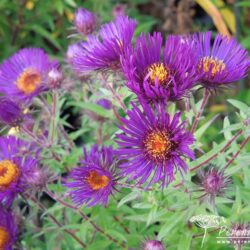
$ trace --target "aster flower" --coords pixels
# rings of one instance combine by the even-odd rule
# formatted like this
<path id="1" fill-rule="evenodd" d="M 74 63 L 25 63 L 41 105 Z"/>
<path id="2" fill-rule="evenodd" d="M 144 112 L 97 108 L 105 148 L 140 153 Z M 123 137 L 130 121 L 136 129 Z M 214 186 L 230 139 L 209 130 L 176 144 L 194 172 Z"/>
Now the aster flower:
<path id="1" fill-rule="evenodd" d="M 248 73 L 250 65 L 250 61 L 247 50 L 245 49 L 232 37 L 231 38 L 217 34 L 214 41 L 211 46 L 212 33 L 211 31 L 203 33 L 195 34 L 193 38 L 193 43 L 197 43 L 197 46 L 199 61 L 197 69 L 197 72 L 200 77 L 199 80 L 203 86 L 207 88 L 211 87 L 214 88 L 220 86 L 224 84 L 228 84 L 241 79 L 245 77 Z"/>
<path id="2" fill-rule="evenodd" d="M 13 216 L 10 212 L 8 212 L 5 210 L 0 206 L 0 249 L 3 250 L 11 250 L 14 248 L 12 247 L 15 242 L 17 238 L 17 227 L 15 224 Z"/>
<path id="3" fill-rule="evenodd" d="M 75 13 L 74 23 L 76 28 L 78 32 L 86 36 L 91 34 L 95 31 L 97 24 L 97 16 L 93 13 L 83 8 L 78 8 Z"/>
<path id="4" fill-rule="evenodd" d="M 107 205 L 109 197 L 113 192 L 115 188 L 117 177 L 114 169 L 116 162 L 114 157 L 114 153 L 112 147 L 103 147 L 99 149 L 97 145 L 94 145 L 88 155 L 85 148 L 84 151 L 84 159 L 81 163 L 81 166 L 73 169 L 69 176 L 69 178 L 73 180 L 65 185 L 73 190 L 69 192 L 69 193 L 74 203 L 80 206 L 84 204 L 88 206 L 94 206 L 98 204 Z"/>
<path id="5" fill-rule="evenodd" d="M 99 35 L 95 36 L 88 36 L 87 42 L 82 42 L 81 45 L 82 48 L 80 53 L 77 53 L 74 57 L 72 61 L 73 66 L 76 71 L 83 73 L 87 71 L 97 70 L 112 69 L 120 69 L 120 57 L 124 52 L 124 51 L 131 43 L 134 32 L 136 26 L 136 22 L 126 16 L 118 16 L 115 21 L 107 24 L 102 25 L 99 32 Z"/>
<path id="6" fill-rule="evenodd" d="M 48 56 L 42 49 L 36 48 L 26 48 L 20 50 L 8 59 L 4 61 L 0 67 L 0 92 L 12 99 L 19 100 L 26 100 L 31 98 L 37 95 L 42 91 L 46 89 L 47 75 L 50 70 L 57 65 L 57 62 L 51 62 L 48 57 Z"/>
<path id="7" fill-rule="evenodd" d="M 1 137 L 0 140 L 0 203 L 10 206 L 13 200 L 17 194 L 23 192 L 29 186 L 28 181 L 36 170 L 37 168 L 37 162 L 34 158 L 29 156 L 32 150 L 32 145 L 21 140 L 13 136 L 9 136 L 7 137 Z M 38 155 L 35 156 L 38 157 Z"/>
<path id="8" fill-rule="evenodd" d="M 21 107 L 15 102 L 14 102 L 7 98 L 2 96 L 1 98 L 0 96 L 0 122 L 1 122 L 6 125 L 13 126 L 17 126 L 23 119 L 23 113 Z"/>
<path id="9" fill-rule="evenodd" d="M 161 241 L 155 240 L 147 240 L 143 243 L 142 250 L 164 250 L 164 247 Z"/>
<path id="10" fill-rule="evenodd" d="M 142 184 L 151 178 L 149 185 L 161 181 L 163 187 L 174 180 L 174 175 L 176 171 L 185 172 L 187 171 L 187 165 L 182 158 L 182 156 L 192 159 L 194 159 L 194 154 L 189 147 L 194 141 L 193 135 L 184 129 L 184 123 L 180 123 L 180 119 L 181 113 L 176 113 L 172 119 L 171 119 L 169 114 L 165 111 L 164 105 L 159 105 L 157 111 L 152 110 L 149 105 L 143 104 L 144 113 L 133 103 L 133 109 L 127 112 L 128 118 L 122 120 L 124 124 L 120 129 L 125 133 L 117 135 L 118 139 L 117 142 L 120 147 L 117 151 L 120 159 L 124 159 L 124 163 L 120 165 L 123 176 L 129 176 L 129 180 L 133 179 L 138 180 L 138 184 Z"/>
<path id="11" fill-rule="evenodd" d="M 196 73 L 196 53 L 194 49 L 186 43 L 183 42 L 181 36 L 168 36 L 164 49 L 162 50 L 163 39 L 160 33 L 154 33 L 152 36 L 143 34 L 136 40 L 136 44 L 134 49 L 130 46 L 125 53 L 125 55 L 122 59 L 122 65 L 123 71 L 127 80 L 127 87 L 136 94 L 142 102 L 163 102 L 167 100 L 173 101 L 177 100 L 186 95 L 193 85 L 197 78 Z"/>

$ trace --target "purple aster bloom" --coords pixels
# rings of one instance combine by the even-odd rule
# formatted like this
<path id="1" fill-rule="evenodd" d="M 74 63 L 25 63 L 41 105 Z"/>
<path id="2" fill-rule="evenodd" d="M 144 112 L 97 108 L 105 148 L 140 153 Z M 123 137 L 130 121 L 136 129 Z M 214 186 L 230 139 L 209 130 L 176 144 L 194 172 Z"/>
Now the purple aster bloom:
<path id="1" fill-rule="evenodd" d="M 217 34 L 214 41 L 211 46 L 212 33 L 211 31 L 203 33 L 195 34 L 192 41 L 193 43 L 197 43 L 197 46 L 199 61 L 197 69 L 197 72 L 200 77 L 199 80 L 204 87 L 212 87 L 212 88 L 237 81 L 245 77 L 248 73 L 250 65 L 250 61 L 247 50 L 242 47 L 233 37 L 229 38 L 220 34 Z"/>
<path id="2" fill-rule="evenodd" d="M 28 181 L 30 177 L 36 171 L 37 167 L 37 162 L 34 158 L 29 156 L 32 153 L 29 151 L 33 150 L 31 145 L 13 136 L 9 136 L 7 137 L 1 137 L 0 140 L 0 203 L 10 206 L 13 200 L 17 194 L 24 191 L 28 186 Z"/>
<path id="3" fill-rule="evenodd" d="M 161 241 L 153 240 L 146 240 L 143 245 L 142 248 L 142 250 L 164 250 L 164 247 Z"/>
<path id="4" fill-rule="evenodd" d="M 98 204 L 107 205 L 109 197 L 115 189 L 117 178 L 114 168 L 116 164 L 112 147 L 103 147 L 99 149 L 97 145 L 94 145 L 88 155 L 85 148 L 84 151 L 84 159 L 81 163 L 81 166 L 73 169 L 69 176 L 72 181 L 67 183 L 66 186 L 73 189 L 70 194 L 74 203 L 80 206 L 84 204 L 88 206 L 93 206 Z"/>
<path id="5" fill-rule="evenodd" d="M 14 220 L 13 215 L 5 210 L 0 206 L 0 249 L 3 250 L 11 250 L 13 249 L 13 245 L 17 239 L 17 227 Z"/>
<path id="6" fill-rule="evenodd" d="M 122 59 L 122 65 L 125 76 L 128 80 L 127 84 L 128 88 L 136 94 L 141 101 L 150 102 L 160 102 L 168 100 L 173 101 L 177 100 L 186 95 L 193 85 L 196 80 L 196 68 L 197 58 L 195 50 L 193 48 L 183 41 L 182 37 L 169 35 L 164 48 L 162 51 L 162 45 L 163 39 L 160 33 L 154 33 L 152 36 L 143 34 L 136 40 L 136 44 L 134 49 L 130 46 L 125 53 L 125 55 Z"/>
<path id="7" fill-rule="evenodd" d="M 13 126 L 17 126 L 23 119 L 23 113 L 21 107 L 16 103 L 5 97 L 0 97 L 0 122 L 4 123 L 6 125 Z"/>
<path id="8" fill-rule="evenodd" d="M 129 180 L 133 179 L 138 180 L 138 184 L 142 184 L 151 178 L 149 185 L 161 181 L 163 187 L 174 180 L 174 175 L 178 169 L 181 173 L 187 171 L 187 165 L 182 158 L 183 156 L 194 160 L 194 154 L 189 147 L 194 141 L 193 135 L 184 129 L 184 122 L 180 123 L 181 112 L 176 113 L 172 119 L 171 119 L 169 114 L 165 111 L 164 105 L 159 105 L 157 111 L 152 110 L 150 106 L 144 103 L 143 105 L 144 113 L 133 103 L 133 109 L 127 112 L 128 118 L 122 120 L 124 124 L 121 129 L 124 133 L 117 136 L 118 138 L 117 142 L 120 147 L 117 152 L 120 158 L 125 160 L 120 166 L 124 176 L 129 176 Z"/>
<path id="9" fill-rule="evenodd" d="M 80 53 L 76 54 L 72 61 L 73 66 L 77 72 L 83 73 L 87 71 L 95 70 L 114 69 L 120 69 L 120 58 L 128 46 L 131 45 L 131 41 L 135 30 L 136 25 L 136 21 L 128 18 L 127 16 L 120 16 L 115 19 L 115 21 L 101 26 L 98 36 L 89 36 L 87 42 L 80 43 L 82 48 Z"/>
<path id="10" fill-rule="evenodd" d="M 20 50 L 2 63 L 0 67 L 0 92 L 4 94 L 10 98 L 17 100 L 26 100 L 31 98 L 37 95 L 42 91 L 47 89 L 46 83 L 47 81 L 47 75 L 51 68 L 55 67 L 58 64 L 55 61 L 51 62 L 48 57 L 48 56 L 42 49 L 36 48 L 26 48 Z"/>
<path id="11" fill-rule="evenodd" d="M 78 32 L 86 36 L 91 34 L 95 31 L 97 24 L 97 16 L 93 13 L 83 8 L 78 8 L 75 13 L 74 23 L 76 28 Z"/>

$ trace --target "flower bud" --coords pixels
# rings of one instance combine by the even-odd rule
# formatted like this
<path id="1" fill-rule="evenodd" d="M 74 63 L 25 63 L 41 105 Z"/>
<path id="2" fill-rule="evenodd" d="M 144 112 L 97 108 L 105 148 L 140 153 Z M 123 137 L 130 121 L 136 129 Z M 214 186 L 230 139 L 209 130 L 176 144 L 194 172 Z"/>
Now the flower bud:
<path id="1" fill-rule="evenodd" d="M 60 87 L 61 84 L 63 80 L 63 75 L 60 69 L 54 68 L 53 68 L 49 71 L 48 76 L 48 83 L 49 87 L 53 89 L 53 88 L 57 88 Z"/>
<path id="2" fill-rule="evenodd" d="M 223 193 L 223 191 L 227 186 L 228 182 L 228 178 L 224 176 L 224 173 L 215 168 L 211 168 L 205 173 L 203 178 L 202 185 L 206 193 L 211 195 L 216 196 L 221 193 Z"/>
<path id="3" fill-rule="evenodd" d="M 143 250 L 164 250 L 164 247 L 161 241 L 153 240 L 148 240 L 144 243 L 143 248 Z"/>
<path id="4" fill-rule="evenodd" d="M 97 18 L 95 14 L 83 8 L 78 8 L 76 12 L 75 13 L 74 24 L 78 32 L 86 36 L 91 34 L 95 31 L 97 24 Z"/>
<path id="5" fill-rule="evenodd" d="M 118 4 L 115 6 L 114 7 L 112 11 L 113 16 L 116 18 L 119 16 L 123 16 L 127 15 L 125 13 L 126 6 L 123 4 Z"/>

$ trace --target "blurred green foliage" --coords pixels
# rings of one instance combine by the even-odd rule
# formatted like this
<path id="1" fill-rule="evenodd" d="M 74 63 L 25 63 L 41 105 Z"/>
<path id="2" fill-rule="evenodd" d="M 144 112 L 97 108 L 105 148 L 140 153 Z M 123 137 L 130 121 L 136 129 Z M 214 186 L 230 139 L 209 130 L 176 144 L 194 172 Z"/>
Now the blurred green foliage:
<path id="1" fill-rule="evenodd" d="M 86 1 L 78 0 L 0 0 L 0 60 L 3 60 L 22 47 L 28 47 L 28 46 L 44 48 L 50 54 L 61 59 L 65 53 L 67 47 L 69 43 L 67 36 L 73 33 L 70 29 L 71 29 L 73 25 L 74 13 L 77 7 L 83 7 L 95 12 L 100 16 L 100 22 L 106 22 L 113 19 L 112 12 L 113 7 L 117 4 L 119 4 L 119 1 L 105 0 L 101 1 L 97 0 Z M 150 30 L 152 26 L 156 21 L 153 17 L 140 14 L 136 6 L 143 3 L 147 2 L 147 0 L 130 0 L 126 2 L 130 7 L 128 11 L 130 16 L 135 17 L 139 23 L 137 30 L 137 35 L 142 31 L 146 32 Z"/>

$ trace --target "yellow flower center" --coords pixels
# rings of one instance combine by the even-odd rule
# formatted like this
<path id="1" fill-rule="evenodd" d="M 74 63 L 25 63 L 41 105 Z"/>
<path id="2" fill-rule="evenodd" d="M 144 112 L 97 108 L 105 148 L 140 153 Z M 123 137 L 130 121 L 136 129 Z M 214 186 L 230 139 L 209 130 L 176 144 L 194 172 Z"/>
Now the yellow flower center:
<path id="1" fill-rule="evenodd" d="M 5 228 L 0 226 L 0 250 L 4 250 L 6 245 L 8 242 L 10 238 L 9 234 Z"/>
<path id="2" fill-rule="evenodd" d="M 19 77 L 17 80 L 17 85 L 18 89 L 22 91 L 26 94 L 30 94 L 34 92 L 41 83 L 41 77 L 40 73 L 36 70 L 32 69 L 26 69 Z"/>
<path id="3" fill-rule="evenodd" d="M 173 143 L 170 141 L 169 136 L 166 132 L 157 131 L 153 131 L 146 136 L 144 140 L 144 144 L 146 151 L 152 158 L 160 160 L 166 159 L 171 150 Z"/>
<path id="4" fill-rule="evenodd" d="M 163 63 L 155 63 L 151 65 L 150 65 L 147 70 L 148 72 L 146 73 L 150 73 L 150 77 L 149 78 L 152 85 L 155 85 L 155 81 L 157 77 L 158 81 L 158 83 L 161 85 L 167 85 L 170 79 L 169 70 Z"/>
<path id="5" fill-rule="evenodd" d="M 97 171 L 90 171 L 88 178 L 87 176 L 87 181 L 89 185 L 90 185 L 93 190 L 99 190 L 105 187 L 109 184 L 109 178 L 107 176 L 103 175 L 99 175 Z"/>
<path id="6" fill-rule="evenodd" d="M 8 160 L 4 160 L 0 161 L 0 190 L 3 189 L 8 188 L 10 184 L 17 180 L 20 174 L 20 170 L 19 169 L 15 164 Z"/>
<path id="7" fill-rule="evenodd" d="M 198 67 L 200 69 L 204 69 L 202 70 L 206 73 L 211 72 L 212 77 L 214 77 L 218 72 L 223 71 L 225 70 L 226 66 L 222 59 L 220 60 L 211 56 L 212 57 L 205 57 L 200 60 Z"/>

